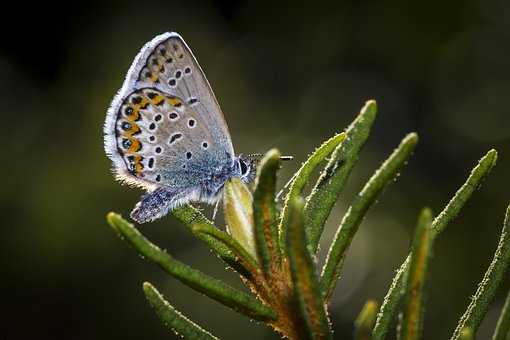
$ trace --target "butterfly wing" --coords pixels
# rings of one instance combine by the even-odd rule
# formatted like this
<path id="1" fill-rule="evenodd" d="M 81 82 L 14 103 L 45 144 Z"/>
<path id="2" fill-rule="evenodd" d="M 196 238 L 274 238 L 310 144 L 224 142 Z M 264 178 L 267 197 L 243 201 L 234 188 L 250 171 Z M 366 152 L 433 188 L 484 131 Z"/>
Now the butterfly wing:
<path id="1" fill-rule="evenodd" d="M 213 169 L 219 168 L 232 162 L 234 153 L 230 136 L 224 117 L 207 80 L 191 51 L 181 37 L 175 33 L 166 33 L 156 37 L 142 48 L 128 72 L 124 84 L 114 99 L 108 111 L 104 129 L 105 137 L 105 150 L 114 165 L 114 170 L 119 178 L 126 182 L 152 190 L 163 185 L 178 188 L 188 188 L 197 185 L 209 176 Z"/>

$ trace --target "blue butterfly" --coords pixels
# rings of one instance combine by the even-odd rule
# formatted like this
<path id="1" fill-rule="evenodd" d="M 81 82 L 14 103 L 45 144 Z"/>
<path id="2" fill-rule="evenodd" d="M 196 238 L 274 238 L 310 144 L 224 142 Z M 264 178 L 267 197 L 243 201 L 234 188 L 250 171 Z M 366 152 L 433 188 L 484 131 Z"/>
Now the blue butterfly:
<path id="1" fill-rule="evenodd" d="M 250 182 L 255 177 L 257 157 L 236 156 L 226 122 L 213 92 L 204 74 L 191 51 L 178 33 L 163 33 L 145 44 L 136 57 L 127 74 L 123 85 L 114 98 L 108 110 L 104 127 L 104 144 L 106 153 L 113 163 L 113 169 L 117 179 L 128 184 L 141 187 L 148 191 L 136 205 L 131 214 L 132 219 L 140 223 L 152 221 L 163 216 L 176 207 L 192 201 L 213 204 L 220 200 L 224 183 L 231 177 L 239 177 L 245 182 Z"/>

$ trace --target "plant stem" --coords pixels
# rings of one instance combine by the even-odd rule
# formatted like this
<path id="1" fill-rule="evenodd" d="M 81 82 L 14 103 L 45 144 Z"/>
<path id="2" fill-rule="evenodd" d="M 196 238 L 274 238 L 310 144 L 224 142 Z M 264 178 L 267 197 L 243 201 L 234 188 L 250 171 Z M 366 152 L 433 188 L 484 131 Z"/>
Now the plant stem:
<path id="1" fill-rule="evenodd" d="M 510 205 L 507 209 L 499 242 L 492 261 L 477 289 L 469 305 L 460 320 L 456 329 L 451 338 L 453 340 L 458 339 L 461 331 L 464 327 L 469 327 L 475 334 L 488 309 L 493 300 L 501 282 L 506 278 L 506 274 L 510 263 Z"/>
<path id="2" fill-rule="evenodd" d="M 219 339 L 190 320 L 178 311 L 166 301 L 162 295 L 158 292 L 154 286 L 148 282 L 143 283 L 143 289 L 147 299 L 159 317 L 167 327 L 169 327 L 177 336 L 189 339 L 206 340 L 217 340 Z"/>

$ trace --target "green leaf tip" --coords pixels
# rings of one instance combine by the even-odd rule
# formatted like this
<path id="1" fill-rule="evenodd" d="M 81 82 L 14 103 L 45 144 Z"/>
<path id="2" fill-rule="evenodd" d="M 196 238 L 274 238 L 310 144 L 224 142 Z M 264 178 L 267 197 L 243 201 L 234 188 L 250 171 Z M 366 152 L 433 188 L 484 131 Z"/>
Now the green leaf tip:
<path id="1" fill-rule="evenodd" d="M 307 247 L 305 231 L 303 227 L 303 214 L 304 202 L 301 197 L 295 197 L 289 204 L 289 226 L 287 232 L 286 244 L 294 290 L 294 294 L 299 308 L 299 317 L 302 322 L 303 330 L 303 335 L 305 339 L 332 339 L 332 336 L 326 311 L 324 302 L 320 290 L 315 264 Z"/>
<path id="2" fill-rule="evenodd" d="M 260 162 L 259 161 L 259 165 L 268 163 L 279 164 L 280 162 L 281 157 L 281 153 L 277 148 L 273 148 L 266 152 L 266 153 L 262 158 Z"/>
<path id="3" fill-rule="evenodd" d="M 480 283 L 478 284 L 477 289 L 468 306 L 461 318 L 451 338 L 453 340 L 459 339 L 461 330 L 465 327 L 469 327 L 476 333 L 493 300 L 502 281 L 508 278 L 507 274 L 510 263 L 510 206 L 508 206 L 505 217 L 501 234 L 497 248 L 494 254 L 493 259 Z"/>
<path id="4" fill-rule="evenodd" d="M 464 327 L 466 328 L 463 328 L 460 334 L 460 340 L 472 340 L 474 339 L 474 335 L 472 329 L 468 327 Z"/>
<path id="5" fill-rule="evenodd" d="M 178 311 L 167 301 L 164 298 L 153 285 L 148 282 L 143 282 L 143 290 L 146 298 L 158 316 L 168 328 L 169 328 L 178 336 L 186 339 L 209 340 L 215 340 L 219 339 L 190 320 Z"/>
<path id="6" fill-rule="evenodd" d="M 284 239 L 289 217 L 289 203 L 302 193 L 304 188 L 317 168 L 346 138 L 346 133 L 343 132 L 336 135 L 326 141 L 311 154 L 306 161 L 302 164 L 300 168 L 291 179 L 288 184 L 289 190 L 286 196 L 279 228 L 280 236 L 280 242 L 283 249 Z M 315 230 L 307 230 L 309 237 L 314 238 L 314 234 Z"/>
<path id="7" fill-rule="evenodd" d="M 492 149 L 488 151 L 485 157 L 491 162 L 491 167 L 495 166 L 497 162 L 498 157 L 498 153 L 496 149 Z"/>
<path id="8" fill-rule="evenodd" d="M 365 303 L 362 309 L 355 321 L 355 340 L 371 340 L 371 332 L 373 327 L 375 323 L 378 307 L 378 303 L 374 300 L 370 300 Z"/>
<path id="9" fill-rule="evenodd" d="M 424 290 L 433 244 L 433 240 L 431 227 L 432 221 L 432 213 L 430 209 L 424 208 L 420 214 L 417 224 L 413 241 L 410 264 L 410 269 L 405 278 L 405 300 L 402 327 L 402 340 L 417 340 L 421 338 L 424 309 Z"/>
<path id="10" fill-rule="evenodd" d="M 145 238 L 133 225 L 120 217 L 120 215 L 109 215 L 109 221 L 119 233 L 141 256 L 156 264 L 169 274 L 191 288 L 206 295 L 222 304 L 250 317 L 257 320 L 273 320 L 277 318 L 276 313 L 269 307 L 261 303 L 258 299 L 251 295 L 238 290 L 223 282 L 189 266 L 175 259 Z"/>
<path id="11" fill-rule="evenodd" d="M 111 227 L 115 230 L 117 230 L 116 225 L 118 223 L 122 221 L 123 219 L 121 215 L 113 212 L 109 212 L 106 216 L 107 221 Z"/>
<path id="12" fill-rule="evenodd" d="M 418 143 L 419 139 L 419 137 L 417 133 L 416 132 L 412 132 L 405 136 L 401 143 L 410 143 L 414 145 L 415 145 Z"/>
<path id="13" fill-rule="evenodd" d="M 361 112 L 370 117 L 373 119 L 374 119 L 378 109 L 376 100 L 372 99 L 367 101 L 366 100 L 365 104 L 362 109 Z"/>
<path id="14" fill-rule="evenodd" d="M 377 200 L 387 186 L 395 180 L 414 150 L 418 141 L 418 136 L 415 132 L 407 135 L 393 152 L 382 164 L 371 177 L 349 207 L 338 228 L 331 245 L 321 275 L 321 285 L 326 301 L 329 301 L 338 281 L 347 251 L 358 228 L 369 209 Z"/>
<path id="15" fill-rule="evenodd" d="M 359 154 L 361 150 L 368 138 L 373 124 L 377 114 L 377 106 L 375 101 L 368 101 L 356 118 L 346 130 L 346 138 L 333 152 L 329 161 L 307 199 L 305 209 L 305 228 L 309 236 L 309 248 L 314 252 L 317 252 L 319 243 L 326 221 L 330 214 L 333 207 L 337 201 L 339 196 L 342 191 L 353 168 L 357 162 Z"/>
<path id="16" fill-rule="evenodd" d="M 278 212 L 276 206 L 276 192 L 277 172 L 280 167 L 280 161 L 281 153 L 276 149 L 270 149 L 264 156 L 257 167 L 257 174 L 253 196 L 253 213 L 256 245 L 258 256 L 265 274 L 269 275 L 271 270 L 279 267 L 281 250 L 279 245 L 277 220 Z"/>
<path id="17" fill-rule="evenodd" d="M 472 170 L 467 180 L 459 189 L 440 214 L 435 219 L 432 227 L 435 234 L 441 233 L 452 220 L 457 216 L 464 205 L 474 192 L 480 185 L 496 164 L 498 156 L 497 150 L 491 149 L 481 158 L 476 166 Z"/>

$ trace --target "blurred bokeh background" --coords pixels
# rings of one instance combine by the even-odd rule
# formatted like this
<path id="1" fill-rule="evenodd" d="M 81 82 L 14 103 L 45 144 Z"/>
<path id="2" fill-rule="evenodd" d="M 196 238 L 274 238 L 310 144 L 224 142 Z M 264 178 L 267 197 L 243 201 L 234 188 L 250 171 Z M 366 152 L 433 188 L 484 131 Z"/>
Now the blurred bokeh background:
<path id="1" fill-rule="evenodd" d="M 417 131 L 421 137 L 417 151 L 397 181 L 386 192 L 362 224 L 348 256 L 345 274 L 336 290 L 331 317 L 337 339 L 351 339 L 354 319 L 368 297 L 381 301 L 395 271 L 407 253 L 417 214 L 425 204 L 439 212 L 479 159 L 491 147 L 501 152 L 497 167 L 458 218 L 437 241 L 431 271 L 425 325 L 425 339 L 448 338 L 489 263 L 497 243 L 506 206 L 510 199 L 510 107 L 507 102 L 510 88 L 510 7 L 506 1 L 467 0 L 412 2 L 401 0 L 375 1 L 296 2 L 278 6 L 271 1 L 145 1 L 141 2 L 107 1 L 79 1 L 66 3 L 63 9 L 46 2 L 34 7 L 20 2 L 2 16 L 0 56 L 0 98 L 4 116 L 5 156 L 2 170 L 0 251 L 3 316 L 0 339 L 151 339 L 171 338 L 145 301 L 140 286 L 145 279 L 153 282 L 176 307 L 223 339 L 277 339 L 264 325 L 259 325 L 198 294 L 141 260 L 105 223 L 105 214 L 111 210 L 127 215 L 142 193 L 114 182 L 102 144 L 102 126 L 106 110 L 138 49 L 155 35 L 165 31 L 179 31 L 192 48 L 211 83 L 226 116 L 237 152 L 263 152 L 274 146 L 296 158 L 281 170 L 282 184 L 316 146 L 348 125 L 367 99 L 377 99 L 380 110 L 373 132 L 331 217 L 323 240 L 330 240 L 351 198 L 407 132 Z M 171 217 L 141 227 L 144 233 L 178 259 L 240 287 L 239 280 Z M 488 338 L 510 283 L 508 279 L 479 331 L 481 340 Z"/>

